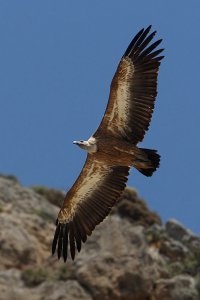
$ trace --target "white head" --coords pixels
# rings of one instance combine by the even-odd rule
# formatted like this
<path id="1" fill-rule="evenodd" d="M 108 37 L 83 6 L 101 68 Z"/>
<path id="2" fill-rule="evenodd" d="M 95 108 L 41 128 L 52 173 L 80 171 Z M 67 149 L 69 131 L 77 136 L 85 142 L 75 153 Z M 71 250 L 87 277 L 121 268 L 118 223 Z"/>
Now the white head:
<path id="1" fill-rule="evenodd" d="M 74 144 L 85 150 L 87 150 L 88 146 L 89 146 L 87 141 L 81 140 L 79 141 L 73 141 L 73 145 Z"/>
<path id="2" fill-rule="evenodd" d="M 93 153 L 97 151 L 97 149 L 96 140 L 94 138 L 90 138 L 89 140 L 88 138 L 88 141 L 81 140 L 79 141 L 73 141 L 73 144 L 75 144 L 79 146 L 81 148 L 89 152 L 89 153 Z"/>

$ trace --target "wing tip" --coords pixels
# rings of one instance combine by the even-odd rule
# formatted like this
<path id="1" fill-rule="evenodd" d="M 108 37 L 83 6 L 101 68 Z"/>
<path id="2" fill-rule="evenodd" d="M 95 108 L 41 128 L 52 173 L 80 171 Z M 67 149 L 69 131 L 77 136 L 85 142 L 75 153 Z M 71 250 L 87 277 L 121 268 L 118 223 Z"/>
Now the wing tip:
<path id="1" fill-rule="evenodd" d="M 76 249 L 79 253 L 81 250 L 81 242 L 85 242 L 87 240 L 87 236 L 82 241 L 82 237 L 78 238 L 77 235 L 75 226 L 74 222 L 64 223 L 60 223 L 58 219 L 56 222 L 56 228 L 54 236 L 52 243 L 52 256 L 54 256 L 57 252 L 57 256 L 58 260 L 60 260 L 62 256 L 64 263 L 68 260 L 69 255 L 68 254 L 68 248 L 69 248 L 72 261 L 74 261 L 76 254 Z"/>
<path id="2" fill-rule="evenodd" d="M 150 43 L 152 39 L 153 39 L 157 32 L 156 30 L 149 34 L 150 30 L 152 29 L 152 25 L 149 25 L 146 29 L 142 28 L 134 37 L 127 48 L 122 58 L 127 57 L 133 57 L 138 58 L 141 56 L 143 59 L 144 53 L 146 53 L 149 49 L 154 48 L 148 53 L 151 53 L 153 49 L 155 49 L 163 40 L 164 39 L 160 39 L 155 42 L 152 44 Z"/>
<path id="3" fill-rule="evenodd" d="M 150 24 L 147 28 L 147 29 L 151 29 L 152 28 L 152 24 Z"/>

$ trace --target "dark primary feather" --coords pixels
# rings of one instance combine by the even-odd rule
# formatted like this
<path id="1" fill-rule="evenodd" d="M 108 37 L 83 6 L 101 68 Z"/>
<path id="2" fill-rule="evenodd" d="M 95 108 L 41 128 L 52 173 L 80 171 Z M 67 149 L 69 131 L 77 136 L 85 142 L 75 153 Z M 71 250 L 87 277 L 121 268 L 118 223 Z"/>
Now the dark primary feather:
<path id="1" fill-rule="evenodd" d="M 151 41 L 155 35 L 156 33 L 156 31 L 155 31 L 152 33 L 143 41 L 138 49 L 138 50 L 135 51 L 135 55 L 137 55 L 137 53 L 141 52 L 144 48 L 145 50 L 145 48 Z"/>
<path id="2" fill-rule="evenodd" d="M 52 244 L 52 253 L 55 253 L 56 248 L 59 235 L 60 231 L 61 224 L 57 222 L 56 223 L 56 228 L 53 241 Z"/>
<path id="3" fill-rule="evenodd" d="M 63 248 L 62 246 L 63 252 L 63 258 L 65 262 L 67 260 L 68 250 L 68 233 L 69 229 L 68 228 L 68 224 L 63 224 L 65 225 L 61 225 L 64 227 L 63 234 Z M 53 254 L 55 252 L 54 250 Z"/>
<path id="4" fill-rule="evenodd" d="M 146 30 L 142 29 L 144 30 L 139 31 L 137 35 L 135 36 L 130 44 L 127 49 L 123 57 L 127 56 L 131 56 L 132 54 L 144 40 L 145 38 L 148 34 L 151 29 L 152 26 L 150 25 Z"/>
<path id="5" fill-rule="evenodd" d="M 74 260 L 75 256 L 75 238 L 74 233 L 73 224 L 71 221 L 69 224 L 69 235 L 70 247 L 70 251 L 72 260 Z"/>
<path id="6" fill-rule="evenodd" d="M 141 35 L 143 33 L 144 29 L 144 28 L 140 30 L 135 36 L 129 45 L 124 55 L 124 57 L 129 55 L 130 51 L 132 50 L 133 46 Z"/>

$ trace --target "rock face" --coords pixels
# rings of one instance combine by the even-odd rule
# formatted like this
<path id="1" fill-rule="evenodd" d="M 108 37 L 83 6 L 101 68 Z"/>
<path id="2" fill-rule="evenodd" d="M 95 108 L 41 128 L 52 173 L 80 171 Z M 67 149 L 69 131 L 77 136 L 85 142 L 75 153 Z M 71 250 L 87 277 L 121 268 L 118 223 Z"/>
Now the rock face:
<path id="1" fill-rule="evenodd" d="M 163 225 L 158 215 L 150 211 L 144 201 L 139 198 L 135 190 L 127 188 L 117 205 L 103 223 L 97 226 L 91 237 L 87 241 L 80 253 L 76 256 L 75 263 L 70 260 L 65 263 L 50 255 L 51 243 L 55 228 L 54 224 L 64 193 L 60 191 L 39 187 L 29 188 L 23 188 L 14 177 L 1 177 L 0 178 L 0 222 L 1 226 L 0 237 L 0 300 L 103 300 L 200 300 L 200 239 L 174 219 Z"/>

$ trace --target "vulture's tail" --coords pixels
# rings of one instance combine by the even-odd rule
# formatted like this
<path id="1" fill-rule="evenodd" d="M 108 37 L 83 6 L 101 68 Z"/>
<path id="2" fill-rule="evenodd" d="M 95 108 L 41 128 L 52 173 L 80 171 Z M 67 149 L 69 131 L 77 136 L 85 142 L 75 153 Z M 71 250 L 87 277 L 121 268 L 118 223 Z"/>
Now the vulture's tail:
<path id="1" fill-rule="evenodd" d="M 160 156 L 157 152 L 157 150 L 153 150 L 141 148 L 137 148 L 140 150 L 136 158 L 133 163 L 133 166 L 140 172 L 144 175 L 150 177 L 148 176 L 152 176 L 153 172 L 159 167 L 160 160 Z"/>

